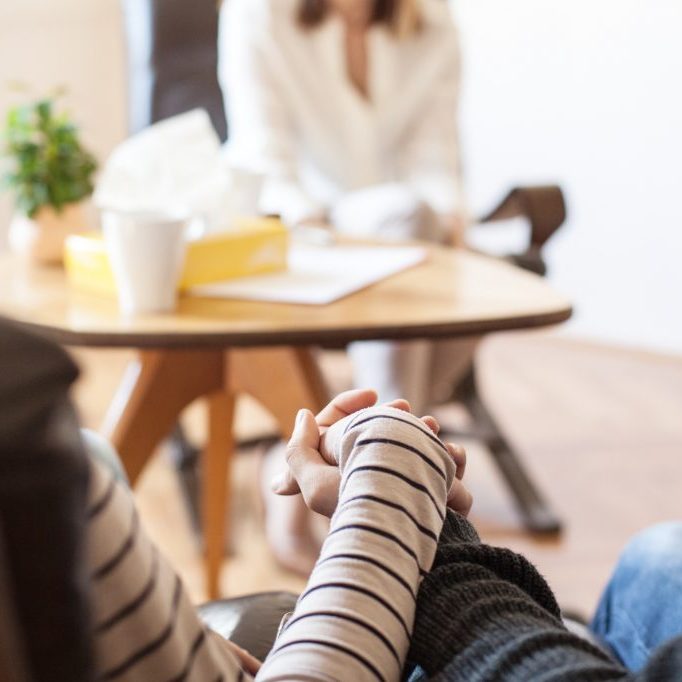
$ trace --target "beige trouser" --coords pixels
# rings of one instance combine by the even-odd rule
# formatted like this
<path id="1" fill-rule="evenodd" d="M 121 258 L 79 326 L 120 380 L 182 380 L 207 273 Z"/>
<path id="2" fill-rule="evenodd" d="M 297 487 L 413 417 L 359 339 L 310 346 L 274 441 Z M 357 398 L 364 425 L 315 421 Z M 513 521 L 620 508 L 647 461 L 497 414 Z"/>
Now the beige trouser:
<path id="1" fill-rule="evenodd" d="M 373 341 L 351 343 L 348 349 L 354 367 L 354 384 L 358 387 L 373 388 L 378 392 L 380 403 L 400 397 L 408 399 L 415 414 L 424 414 L 430 407 L 446 400 L 472 363 L 478 337 L 443 341 L 430 341 L 422 340 L 402 342 Z M 335 204 L 331 212 L 331 220 L 337 232 L 350 236 L 398 240 L 419 239 L 427 241 L 442 241 L 444 237 L 434 212 L 405 185 L 387 184 L 356 191 L 348 194 Z"/>

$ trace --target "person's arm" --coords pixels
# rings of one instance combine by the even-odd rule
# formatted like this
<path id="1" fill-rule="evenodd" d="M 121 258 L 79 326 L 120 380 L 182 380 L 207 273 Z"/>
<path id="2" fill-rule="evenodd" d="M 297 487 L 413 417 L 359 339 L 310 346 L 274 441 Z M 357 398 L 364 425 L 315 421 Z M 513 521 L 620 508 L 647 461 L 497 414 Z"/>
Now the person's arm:
<path id="1" fill-rule="evenodd" d="M 164 556 L 149 538 L 138 515 L 131 492 L 115 473 L 93 458 L 89 463 L 90 474 L 86 552 L 86 562 L 92 624 L 92 642 L 97 679 L 121 682 L 143 679 L 150 682 L 187 679 L 216 680 L 248 680 L 259 664 L 254 659 L 203 625 L 180 579 Z"/>
<path id="2" fill-rule="evenodd" d="M 264 209 L 270 213 L 278 213 L 288 225 L 311 221 L 324 221 L 326 212 L 323 207 L 305 192 L 298 177 L 295 128 L 287 102 L 285 89 L 286 75 L 282 71 L 285 67 L 278 55 L 273 23 L 277 18 L 270 3 L 263 0 L 230 0 L 223 3 L 220 16 L 218 45 L 219 53 L 218 76 L 223 95 L 228 125 L 228 158 L 234 166 L 264 176 Z"/>
<path id="3" fill-rule="evenodd" d="M 445 512 L 447 498 L 455 476 L 455 465 L 449 451 L 421 420 L 404 411 L 388 407 L 375 407 L 357 413 L 333 426 L 336 436 L 332 450 L 342 475 L 338 502 L 321 555 L 295 610 L 258 675 L 258 679 L 325 680 L 333 679 L 364 680 L 399 680 L 409 645 L 419 583 L 430 570 Z M 290 446 L 302 459 L 319 457 L 319 431 L 310 412 L 303 411 Z"/>
<path id="4" fill-rule="evenodd" d="M 561 622 L 559 608 L 552 592 L 543 578 L 525 558 L 509 550 L 481 544 L 476 531 L 467 520 L 449 511 L 441 535 L 433 567 L 420 588 L 409 660 L 421 666 L 430 680 L 472 682 L 494 679 L 502 681 L 553 679 L 590 681 L 625 679 L 627 672 L 600 649 L 568 631 Z"/>

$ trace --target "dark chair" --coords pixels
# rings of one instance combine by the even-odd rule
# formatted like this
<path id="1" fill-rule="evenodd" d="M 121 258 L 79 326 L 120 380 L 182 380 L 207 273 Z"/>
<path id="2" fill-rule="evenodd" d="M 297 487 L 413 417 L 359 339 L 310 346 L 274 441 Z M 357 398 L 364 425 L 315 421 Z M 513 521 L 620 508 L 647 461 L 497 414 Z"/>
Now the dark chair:
<path id="1" fill-rule="evenodd" d="M 226 118 L 217 77 L 217 13 L 220 2 L 215 0 L 122 0 L 128 51 L 129 128 L 132 134 L 157 121 L 198 107 L 206 109 L 216 130 L 223 141 L 227 138 Z"/>
<path id="2" fill-rule="evenodd" d="M 206 107 L 222 140 L 227 134 L 221 91 L 217 79 L 217 35 L 218 3 L 214 0 L 122 0 L 128 49 L 130 130 L 135 132 L 154 122 L 196 107 Z M 473 367 L 459 388 L 456 396 L 468 409 L 510 488 L 525 525 L 531 532 L 554 533 L 560 530 L 560 522 L 536 488 L 518 456 L 505 438 L 479 396 Z M 482 218 L 482 223 L 520 216 L 526 218 L 531 229 L 528 247 L 521 253 L 508 256 L 510 260 L 519 266 L 543 275 L 547 269 L 541 255 L 542 248 L 564 221 L 566 212 L 563 195 L 559 186 L 542 187 L 520 187 L 511 191 L 495 210 Z M 189 500 L 196 500 L 196 478 L 193 472 L 197 461 L 197 449 L 185 438 L 179 425 L 173 435 L 174 449 Z"/>
<path id="3" fill-rule="evenodd" d="M 508 485 L 526 528 L 534 533 L 555 534 L 561 530 L 561 523 L 531 479 L 522 462 L 482 400 L 477 387 L 475 362 L 457 386 L 453 398 L 464 405 L 471 416 L 474 426 L 471 433 L 454 432 L 445 427 L 441 436 L 473 436 L 486 444 L 500 472 Z M 487 225 L 499 220 L 521 217 L 529 221 L 530 235 L 528 246 L 523 252 L 509 255 L 507 259 L 516 265 L 540 275 L 546 275 L 546 264 L 542 257 L 542 247 L 563 223 L 566 217 L 566 210 L 562 190 L 556 186 L 515 187 L 493 211 L 480 219 L 478 224 Z"/>

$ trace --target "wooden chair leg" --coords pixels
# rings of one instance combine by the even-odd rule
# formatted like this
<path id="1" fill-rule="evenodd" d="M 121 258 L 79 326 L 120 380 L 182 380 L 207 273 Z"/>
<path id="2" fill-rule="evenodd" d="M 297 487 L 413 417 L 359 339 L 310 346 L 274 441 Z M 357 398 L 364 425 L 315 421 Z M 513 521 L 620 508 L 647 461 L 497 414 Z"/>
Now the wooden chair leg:
<path id="1" fill-rule="evenodd" d="M 201 449 L 193 444 L 187 436 L 181 422 L 177 422 L 167 441 L 169 457 L 177 475 L 180 489 L 183 496 L 184 505 L 189 517 L 192 527 L 197 538 L 201 543 L 201 530 L 202 524 L 200 508 L 201 492 L 200 470 L 201 454 Z"/>

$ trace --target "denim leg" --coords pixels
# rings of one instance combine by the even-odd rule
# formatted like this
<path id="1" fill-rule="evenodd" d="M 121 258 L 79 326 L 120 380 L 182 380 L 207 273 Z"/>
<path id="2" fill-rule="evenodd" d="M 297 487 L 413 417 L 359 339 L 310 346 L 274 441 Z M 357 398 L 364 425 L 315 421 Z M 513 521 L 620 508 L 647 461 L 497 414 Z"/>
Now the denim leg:
<path id="1" fill-rule="evenodd" d="M 654 649 L 674 636 L 682 634 L 682 522 L 669 522 L 654 526 L 636 535 L 626 547 L 620 558 L 613 575 L 603 594 L 591 625 L 593 632 L 608 645 L 625 666 L 634 672 L 641 669 Z"/>
<path id="2" fill-rule="evenodd" d="M 420 666 L 413 664 L 408 661 L 403 672 L 402 678 L 403 682 L 423 682 L 429 679 L 425 672 Z"/>

